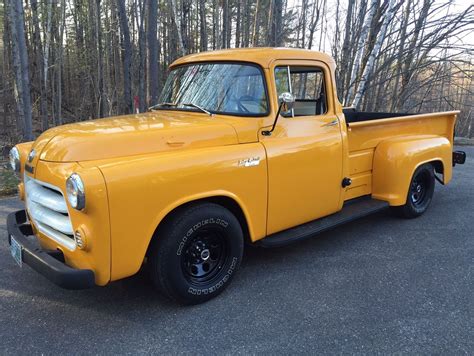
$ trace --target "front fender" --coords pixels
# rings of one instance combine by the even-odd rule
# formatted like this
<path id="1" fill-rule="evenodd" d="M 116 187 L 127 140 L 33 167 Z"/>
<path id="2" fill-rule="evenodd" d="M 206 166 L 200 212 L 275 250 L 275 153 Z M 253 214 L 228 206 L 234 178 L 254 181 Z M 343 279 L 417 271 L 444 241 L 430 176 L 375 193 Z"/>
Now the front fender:
<path id="1" fill-rule="evenodd" d="M 417 167 L 425 163 L 432 162 L 441 162 L 443 169 L 443 181 L 445 185 L 451 180 L 452 174 L 452 146 L 450 141 L 445 137 L 433 135 L 418 135 L 416 136 L 409 136 L 399 137 L 382 141 L 375 149 L 373 165 L 372 196 L 377 199 L 388 201 L 393 206 L 397 206 L 405 204 L 409 186 L 413 174 Z"/>
<path id="2" fill-rule="evenodd" d="M 139 270 L 154 232 L 162 219 L 177 207 L 195 200 L 216 196 L 226 196 L 238 203 L 246 217 L 251 240 L 255 240 L 264 236 L 266 231 L 267 175 L 265 150 L 260 143 L 245 144 L 178 151 L 115 159 L 99 165 L 106 181 L 109 201 L 112 244 L 112 281 L 135 274 Z M 259 164 L 254 166 L 245 166 L 242 160 L 259 157 Z"/>
<path id="3" fill-rule="evenodd" d="M 23 178 L 24 168 L 28 155 L 30 152 L 33 145 L 34 141 L 29 141 L 31 142 L 26 142 L 17 144 L 16 146 L 19 152 L 20 156 L 20 176 L 22 180 Z"/>

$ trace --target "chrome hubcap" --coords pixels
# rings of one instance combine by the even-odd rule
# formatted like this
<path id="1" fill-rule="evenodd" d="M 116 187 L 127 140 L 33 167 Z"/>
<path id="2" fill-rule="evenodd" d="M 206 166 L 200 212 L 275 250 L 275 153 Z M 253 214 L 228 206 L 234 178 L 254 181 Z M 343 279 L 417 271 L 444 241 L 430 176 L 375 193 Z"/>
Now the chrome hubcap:
<path id="1" fill-rule="evenodd" d="M 207 249 L 206 249 L 201 252 L 201 258 L 203 261 L 207 261 L 209 259 L 210 255 L 210 251 Z"/>

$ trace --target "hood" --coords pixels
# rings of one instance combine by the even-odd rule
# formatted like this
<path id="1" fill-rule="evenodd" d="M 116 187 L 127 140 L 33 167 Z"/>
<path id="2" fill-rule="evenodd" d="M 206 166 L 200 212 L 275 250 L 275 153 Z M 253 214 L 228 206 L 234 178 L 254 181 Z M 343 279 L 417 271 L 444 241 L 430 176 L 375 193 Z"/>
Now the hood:
<path id="1" fill-rule="evenodd" d="M 228 145 L 239 143 L 234 127 L 220 119 L 197 113 L 174 111 L 158 111 L 155 112 L 93 120 L 57 127 L 47 131 L 38 138 L 33 147 L 37 153 L 41 152 L 39 159 L 47 161 L 58 162 L 86 161 L 128 156 L 167 151 Z"/>

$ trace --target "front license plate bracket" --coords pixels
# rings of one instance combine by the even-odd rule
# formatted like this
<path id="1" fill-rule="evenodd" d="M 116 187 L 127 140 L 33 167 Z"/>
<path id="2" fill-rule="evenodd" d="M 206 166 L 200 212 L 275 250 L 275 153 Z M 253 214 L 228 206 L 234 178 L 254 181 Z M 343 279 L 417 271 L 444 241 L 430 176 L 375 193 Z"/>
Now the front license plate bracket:
<path id="1" fill-rule="evenodd" d="M 21 245 L 17 242 L 13 236 L 10 236 L 10 251 L 12 256 L 16 262 L 21 268 L 22 266 L 22 262 L 23 262 L 22 258 L 22 254 L 23 250 Z"/>

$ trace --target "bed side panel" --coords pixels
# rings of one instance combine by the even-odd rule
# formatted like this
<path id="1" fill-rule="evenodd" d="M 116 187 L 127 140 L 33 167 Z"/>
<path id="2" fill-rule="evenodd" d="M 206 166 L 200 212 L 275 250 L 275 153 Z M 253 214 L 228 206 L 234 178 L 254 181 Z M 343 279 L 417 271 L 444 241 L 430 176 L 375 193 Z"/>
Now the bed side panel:
<path id="1" fill-rule="evenodd" d="M 455 121 L 458 112 L 445 112 L 439 113 L 424 114 L 384 119 L 357 122 L 349 124 L 347 129 L 348 141 L 348 156 L 349 176 L 352 180 L 352 184 L 345 189 L 344 200 L 355 198 L 363 195 L 367 195 L 373 193 L 374 181 L 373 172 L 375 151 L 382 142 L 393 139 L 411 137 L 415 140 L 420 139 L 425 136 L 434 136 L 444 138 L 452 145 Z M 445 176 L 449 176 L 449 172 L 445 172 Z"/>

